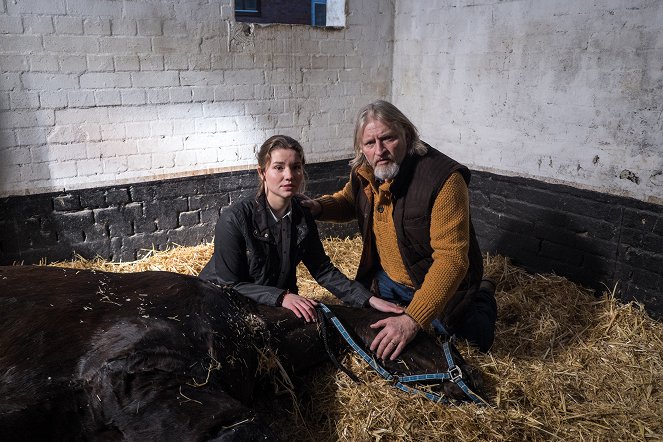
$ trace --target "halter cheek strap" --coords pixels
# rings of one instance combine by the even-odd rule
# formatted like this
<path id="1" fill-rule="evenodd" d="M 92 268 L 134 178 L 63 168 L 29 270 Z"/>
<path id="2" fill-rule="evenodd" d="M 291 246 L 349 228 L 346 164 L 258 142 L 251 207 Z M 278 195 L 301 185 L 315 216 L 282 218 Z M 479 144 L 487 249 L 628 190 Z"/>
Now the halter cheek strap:
<path id="1" fill-rule="evenodd" d="M 463 379 L 463 373 L 460 367 L 454 362 L 448 342 L 444 342 L 443 348 L 448 367 L 447 372 L 403 376 L 399 376 L 391 373 L 381 365 L 360 346 L 351 336 L 335 314 L 324 303 L 318 303 L 318 307 L 326 319 L 330 321 L 346 342 L 362 359 L 382 377 L 395 387 L 405 392 L 413 394 L 421 394 L 430 400 L 447 404 L 451 402 L 446 396 L 424 391 L 404 384 L 426 381 L 450 381 L 454 383 L 475 403 L 481 405 L 489 405 L 486 401 L 470 389 Z M 325 346 L 336 366 L 340 368 L 354 380 L 358 381 L 357 377 L 346 368 L 340 365 L 329 348 L 326 336 L 326 327 L 323 320 L 320 321 Z"/>

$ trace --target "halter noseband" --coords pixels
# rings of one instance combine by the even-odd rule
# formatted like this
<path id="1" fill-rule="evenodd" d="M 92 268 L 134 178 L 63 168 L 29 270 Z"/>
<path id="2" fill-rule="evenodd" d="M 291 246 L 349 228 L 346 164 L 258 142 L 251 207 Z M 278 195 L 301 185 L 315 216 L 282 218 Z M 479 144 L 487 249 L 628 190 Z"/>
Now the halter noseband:
<path id="1" fill-rule="evenodd" d="M 391 373 L 366 352 L 351 336 L 335 314 L 324 303 L 317 303 L 323 317 L 320 321 L 324 344 L 335 365 L 347 374 L 355 381 L 359 381 L 356 375 L 338 363 L 329 347 L 326 334 L 325 318 L 329 320 L 351 348 L 372 368 L 382 377 L 395 387 L 405 392 L 413 394 L 421 394 L 430 400 L 447 404 L 451 402 L 447 397 L 436 393 L 423 391 L 417 388 L 405 385 L 405 384 L 426 381 L 450 381 L 454 383 L 475 403 L 479 405 L 489 405 L 486 401 L 470 389 L 463 379 L 463 373 L 460 367 L 454 362 L 448 340 L 442 344 L 449 371 L 427 374 L 400 376 Z"/>

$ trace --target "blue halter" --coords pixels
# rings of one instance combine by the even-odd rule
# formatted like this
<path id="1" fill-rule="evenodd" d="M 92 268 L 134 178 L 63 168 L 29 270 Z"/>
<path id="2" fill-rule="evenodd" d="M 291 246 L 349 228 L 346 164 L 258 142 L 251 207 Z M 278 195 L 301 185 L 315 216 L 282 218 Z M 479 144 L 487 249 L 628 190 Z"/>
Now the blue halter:
<path id="1" fill-rule="evenodd" d="M 463 373 L 460 367 L 454 362 L 448 342 L 444 342 L 443 347 L 448 366 L 448 372 L 416 375 L 400 376 L 392 374 L 378 363 L 375 358 L 372 357 L 353 339 L 334 313 L 323 303 L 318 303 L 318 306 L 324 314 L 332 323 L 350 347 L 372 368 L 381 376 L 397 388 L 405 392 L 413 394 L 421 394 L 430 400 L 447 404 L 451 402 L 447 397 L 434 393 L 424 391 L 404 384 L 425 381 L 437 380 L 441 382 L 447 380 L 453 382 L 475 403 L 479 405 L 489 405 L 487 402 L 469 388 L 463 379 Z"/>

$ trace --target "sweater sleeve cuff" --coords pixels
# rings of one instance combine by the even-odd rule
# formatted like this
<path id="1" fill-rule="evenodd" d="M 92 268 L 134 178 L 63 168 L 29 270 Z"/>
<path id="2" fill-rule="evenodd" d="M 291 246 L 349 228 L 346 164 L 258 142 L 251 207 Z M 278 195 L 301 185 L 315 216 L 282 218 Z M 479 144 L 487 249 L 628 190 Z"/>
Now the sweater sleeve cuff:
<path id="1" fill-rule="evenodd" d="M 425 302 L 417 302 L 416 297 L 415 297 L 404 312 L 414 319 L 423 329 L 427 329 L 435 318 L 435 314 Z"/>

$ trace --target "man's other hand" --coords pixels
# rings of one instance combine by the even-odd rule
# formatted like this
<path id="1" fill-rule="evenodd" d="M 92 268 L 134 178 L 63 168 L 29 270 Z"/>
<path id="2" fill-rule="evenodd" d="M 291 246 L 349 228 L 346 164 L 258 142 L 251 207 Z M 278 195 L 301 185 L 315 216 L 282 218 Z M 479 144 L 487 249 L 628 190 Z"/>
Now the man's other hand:
<path id="1" fill-rule="evenodd" d="M 303 194 L 298 194 L 297 197 L 299 201 L 302 206 L 308 208 L 312 215 L 316 218 L 322 211 L 322 206 L 318 201 L 314 200 Z"/>
<path id="2" fill-rule="evenodd" d="M 412 318 L 406 314 L 402 314 L 398 316 L 388 317 L 370 325 L 371 328 L 383 328 L 378 333 L 371 344 L 370 350 L 375 352 L 378 358 L 394 360 L 400 355 L 408 343 L 412 341 L 420 329 L 420 325 Z"/>

